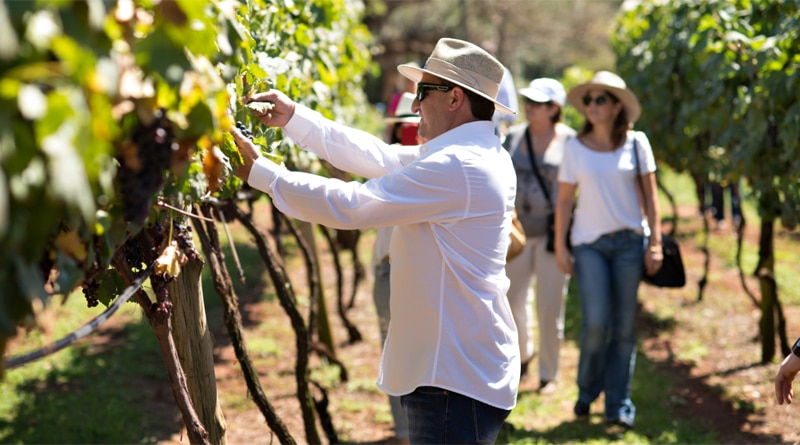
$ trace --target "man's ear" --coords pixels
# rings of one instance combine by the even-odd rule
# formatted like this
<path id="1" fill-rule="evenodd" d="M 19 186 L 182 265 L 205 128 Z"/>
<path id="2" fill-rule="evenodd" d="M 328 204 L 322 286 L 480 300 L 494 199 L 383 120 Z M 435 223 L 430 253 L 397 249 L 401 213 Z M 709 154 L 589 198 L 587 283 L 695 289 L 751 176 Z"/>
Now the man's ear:
<path id="1" fill-rule="evenodd" d="M 450 105 L 451 109 L 454 109 L 466 102 L 466 95 L 461 87 L 456 87 L 451 90 L 451 94 L 450 98 L 451 102 Z"/>

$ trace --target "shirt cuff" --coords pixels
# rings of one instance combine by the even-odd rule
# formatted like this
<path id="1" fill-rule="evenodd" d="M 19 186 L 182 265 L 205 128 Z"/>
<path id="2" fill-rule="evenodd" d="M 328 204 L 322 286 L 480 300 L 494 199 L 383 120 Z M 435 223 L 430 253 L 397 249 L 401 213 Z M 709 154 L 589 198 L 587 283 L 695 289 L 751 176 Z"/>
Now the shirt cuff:
<path id="1" fill-rule="evenodd" d="M 257 189 L 268 193 L 272 193 L 272 187 L 275 181 L 283 171 L 287 171 L 285 168 L 271 161 L 264 157 L 258 157 L 252 166 L 247 180 L 248 184 Z"/>
<path id="2" fill-rule="evenodd" d="M 311 109 L 300 104 L 296 104 L 294 113 L 283 129 L 284 133 L 297 144 L 301 145 L 306 136 L 311 132 L 315 125 L 315 121 L 320 117 L 319 113 Z"/>

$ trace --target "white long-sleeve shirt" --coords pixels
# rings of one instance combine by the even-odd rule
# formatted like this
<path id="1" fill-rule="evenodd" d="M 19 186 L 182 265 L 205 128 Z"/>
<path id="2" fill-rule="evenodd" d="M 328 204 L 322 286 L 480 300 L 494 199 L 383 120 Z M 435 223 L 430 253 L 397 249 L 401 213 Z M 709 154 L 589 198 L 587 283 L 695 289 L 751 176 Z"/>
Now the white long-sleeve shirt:
<path id="1" fill-rule="evenodd" d="M 378 376 L 378 386 L 388 394 L 398 396 L 412 392 L 417 386 L 435 386 L 456 392 L 502 409 L 512 409 L 516 403 L 520 366 L 516 327 L 505 295 L 509 284 L 504 270 L 516 187 L 515 173 L 508 153 L 501 146 L 490 120 L 464 124 L 419 146 L 392 146 L 367 133 L 337 124 L 300 105 L 283 131 L 301 148 L 314 152 L 338 168 L 370 179 L 364 183 L 344 181 L 288 170 L 262 158 L 254 164 L 247 182 L 272 196 L 274 204 L 288 216 L 341 229 L 367 228 L 396 225 L 391 238 L 391 321 Z"/>

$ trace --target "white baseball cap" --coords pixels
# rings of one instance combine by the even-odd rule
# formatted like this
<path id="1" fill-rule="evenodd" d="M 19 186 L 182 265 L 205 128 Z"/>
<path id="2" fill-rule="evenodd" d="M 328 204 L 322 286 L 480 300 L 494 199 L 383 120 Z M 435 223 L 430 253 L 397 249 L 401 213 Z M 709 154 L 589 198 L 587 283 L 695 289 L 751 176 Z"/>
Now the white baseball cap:
<path id="1" fill-rule="evenodd" d="M 530 82 L 529 86 L 520 90 L 519 94 L 532 101 L 541 103 L 554 102 L 563 107 L 566 100 L 566 92 L 563 86 L 558 80 L 550 78 L 537 78 Z"/>

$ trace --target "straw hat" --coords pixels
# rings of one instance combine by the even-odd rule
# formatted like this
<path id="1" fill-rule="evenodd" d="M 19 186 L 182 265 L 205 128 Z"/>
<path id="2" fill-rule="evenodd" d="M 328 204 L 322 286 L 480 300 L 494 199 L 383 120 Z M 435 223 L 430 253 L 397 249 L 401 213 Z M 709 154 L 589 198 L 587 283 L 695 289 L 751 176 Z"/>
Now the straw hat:
<path id="1" fill-rule="evenodd" d="M 513 110 L 500 103 L 496 99 L 505 70 L 502 64 L 487 52 L 478 46 L 465 41 L 449 38 L 442 38 L 437 43 L 432 53 L 422 68 L 407 64 L 400 65 L 396 68 L 404 76 L 416 82 L 420 81 L 424 73 L 428 73 L 462 87 L 494 102 L 496 111 L 506 114 L 517 114 Z"/>
<path id="2" fill-rule="evenodd" d="M 562 84 L 555 79 L 549 78 L 537 78 L 530 82 L 529 86 L 520 90 L 519 94 L 532 101 L 541 103 L 554 102 L 563 107 L 565 103 L 566 96 L 566 92 Z"/>
<path id="3" fill-rule="evenodd" d="M 627 87 L 623 79 L 616 74 L 608 71 L 598 71 L 589 82 L 577 85 L 571 89 L 567 95 L 567 102 L 584 114 L 585 114 L 585 107 L 582 102 L 582 98 L 592 89 L 598 89 L 608 91 L 620 100 L 624 107 L 630 123 L 634 122 L 641 116 L 641 107 L 635 95 Z"/>
<path id="4" fill-rule="evenodd" d="M 415 94 L 408 92 L 403 92 L 398 103 L 394 115 L 384 118 L 384 122 L 388 124 L 399 123 L 418 123 L 421 117 L 417 114 L 412 112 L 412 104 L 415 98 Z"/>

